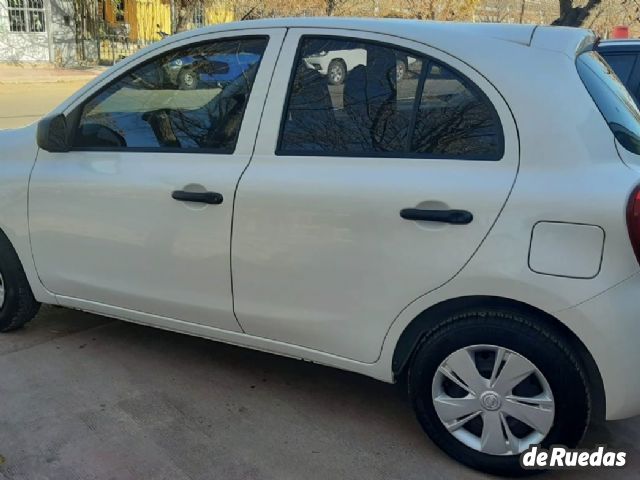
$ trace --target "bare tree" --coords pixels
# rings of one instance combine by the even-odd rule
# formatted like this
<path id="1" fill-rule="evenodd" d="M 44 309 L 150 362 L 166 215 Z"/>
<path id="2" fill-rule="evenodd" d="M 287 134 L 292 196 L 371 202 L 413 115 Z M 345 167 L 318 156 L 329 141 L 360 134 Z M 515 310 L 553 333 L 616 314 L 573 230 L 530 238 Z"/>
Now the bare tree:
<path id="1" fill-rule="evenodd" d="M 394 16 L 406 18 L 413 18 L 429 20 L 455 20 L 462 21 L 471 19 L 476 8 L 481 0 L 400 0 L 391 7 L 386 16 Z"/>
<path id="2" fill-rule="evenodd" d="M 578 6 L 576 0 L 559 0 L 560 11 L 560 15 L 556 20 L 552 22 L 552 25 L 558 25 L 579 27 L 582 26 L 593 10 L 601 4 L 602 0 L 587 0 L 585 4 Z"/>
<path id="3" fill-rule="evenodd" d="M 599 6 L 592 11 L 584 26 L 592 29 L 604 38 L 608 38 L 615 26 L 620 25 L 625 25 L 637 28 L 640 23 L 640 0 L 602 0 Z"/>

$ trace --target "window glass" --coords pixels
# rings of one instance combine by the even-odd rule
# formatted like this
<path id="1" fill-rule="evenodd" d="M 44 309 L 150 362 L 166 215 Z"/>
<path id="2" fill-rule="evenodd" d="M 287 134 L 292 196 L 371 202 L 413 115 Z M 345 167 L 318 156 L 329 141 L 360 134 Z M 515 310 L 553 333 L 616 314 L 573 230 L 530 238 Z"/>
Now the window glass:
<path id="1" fill-rule="evenodd" d="M 498 159 L 502 153 L 502 131 L 497 115 L 487 99 L 450 70 L 420 55 L 378 43 L 342 38 L 323 38 L 305 37 L 302 41 L 290 88 L 278 153 L 348 156 L 385 155 L 437 156 L 461 158 Z"/>
<path id="2" fill-rule="evenodd" d="M 433 62 L 429 65 L 417 114 L 411 151 L 438 156 L 462 158 L 496 159 L 502 156 L 502 133 L 497 115 L 487 99 L 474 88 L 467 85 L 463 79 L 442 65 Z"/>
<path id="3" fill-rule="evenodd" d="M 122 148 L 204 149 L 225 152 L 233 151 L 251 89 L 267 42 L 264 38 L 255 39 L 227 40 L 206 44 L 172 52 L 133 70 L 103 90 L 84 105 L 74 140 L 75 147 Z"/>
<path id="4" fill-rule="evenodd" d="M 377 44 L 347 39 L 308 38 L 303 40 L 291 88 L 280 147 L 281 152 L 298 152 L 343 154 L 365 154 L 379 152 L 403 152 L 407 143 L 413 107 L 423 60 L 402 51 Z"/>
<path id="5" fill-rule="evenodd" d="M 621 81 L 626 85 L 632 72 L 636 59 L 636 54 L 612 54 L 606 55 L 602 55 Z"/>
<path id="6" fill-rule="evenodd" d="M 578 72 L 584 84 L 609 126 L 619 143 L 626 149 L 636 154 L 640 154 L 640 112 L 633 98 L 611 68 L 598 53 L 592 51 L 581 54 L 578 58 L 576 64 Z"/>

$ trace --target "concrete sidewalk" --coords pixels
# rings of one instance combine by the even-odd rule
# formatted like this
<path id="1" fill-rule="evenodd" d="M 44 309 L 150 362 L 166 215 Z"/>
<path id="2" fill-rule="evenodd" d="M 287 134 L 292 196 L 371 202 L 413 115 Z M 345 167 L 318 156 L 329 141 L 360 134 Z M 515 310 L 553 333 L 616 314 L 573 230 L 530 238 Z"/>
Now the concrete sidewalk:
<path id="1" fill-rule="evenodd" d="M 64 68 L 56 67 L 50 64 L 23 64 L 0 64 L 0 84 L 18 84 L 47 83 L 88 81 L 104 71 L 108 67 L 90 67 Z"/>

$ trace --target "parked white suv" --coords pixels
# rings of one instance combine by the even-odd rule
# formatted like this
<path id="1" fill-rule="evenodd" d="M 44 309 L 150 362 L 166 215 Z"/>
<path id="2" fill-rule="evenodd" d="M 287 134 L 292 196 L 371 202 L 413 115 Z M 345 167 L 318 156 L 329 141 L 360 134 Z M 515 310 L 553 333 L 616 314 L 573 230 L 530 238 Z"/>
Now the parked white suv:
<path id="1" fill-rule="evenodd" d="M 323 75 L 326 75 L 330 85 L 339 85 L 343 84 L 349 72 L 360 65 L 367 66 L 367 50 L 364 48 L 349 48 L 349 44 L 343 40 L 344 46 L 340 49 L 322 49 L 309 55 L 304 58 L 307 66 L 316 70 Z M 400 52 L 396 60 L 396 77 L 398 80 L 403 79 L 407 72 L 410 65 L 414 63 L 416 59 Z M 354 39 L 353 43 L 358 45 L 358 40 Z M 331 38 L 326 40 L 331 43 Z"/>
<path id="2" fill-rule="evenodd" d="M 3 168 L 0 174 L 1 280 L 0 328 L 7 332 L 32 319 L 42 301 L 335 366 L 386 381 L 405 383 L 420 423 L 433 441 L 451 456 L 472 467 L 497 474 L 521 474 L 518 457 L 530 444 L 577 446 L 591 420 L 626 418 L 640 413 L 640 302 L 640 115 L 632 99 L 593 48 L 595 38 L 590 31 L 525 25 L 471 25 L 387 20 L 291 19 L 233 23 L 172 36 L 122 61 L 56 108 L 36 126 L 1 133 Z M 236 54 L 255 59 L 224 86 L 201 82 L 196 89 L 179 90 L 162 85 L 163 67 L 181 57 L 213 58 Z M 355 66 L 337 88 L 305 61 L 314 51 L 366 50 L 367 64 Z M 414 74 L 397 80 L 397 57 L 414 57 Z"/>

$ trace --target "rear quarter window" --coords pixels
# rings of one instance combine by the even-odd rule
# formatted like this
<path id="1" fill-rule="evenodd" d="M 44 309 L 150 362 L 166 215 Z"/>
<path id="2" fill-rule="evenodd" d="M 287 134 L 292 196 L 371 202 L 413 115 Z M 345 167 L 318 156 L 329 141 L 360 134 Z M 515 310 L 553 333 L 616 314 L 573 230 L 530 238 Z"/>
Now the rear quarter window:
<path id="1" fill-rule="evenodd" d="M 578 73 L 584 84 L 609 126 L 615 137 L 622 146 L 633 153 L 640 155 L 640 112 L 633 98 L 612 69 L 598 53 L 592 51 L 581 54 L 577 59 L 576 64 Z"/>

